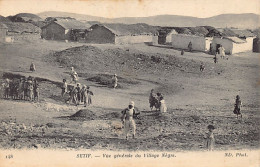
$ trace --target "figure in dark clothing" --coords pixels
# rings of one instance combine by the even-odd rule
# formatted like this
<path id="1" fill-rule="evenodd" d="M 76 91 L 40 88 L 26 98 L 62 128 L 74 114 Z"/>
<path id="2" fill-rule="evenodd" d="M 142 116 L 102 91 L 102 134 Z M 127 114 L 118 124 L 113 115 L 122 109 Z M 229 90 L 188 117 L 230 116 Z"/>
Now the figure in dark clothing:
<path id="1" fill-rule="evenodd" d="M 34 63 L 32 62 L 30 66 L 30 71 L 34 72 L 35 70 L 36 72 L 36 68 Z"/>
<path id="2" fill-rule="evenodd" d="M 193 43 L 189 42 L 188 47 L 188 51 L 191 52 L 192 52 L 192 44 Z"/>
<path id="3" fill-rule="evenodd" d="M 234 108 L 235 106 L 233 113 L 237 115 L 237 119 L 240 114 L 241 120 L 242 118 L 241 108 L 242 104 L 239 94 L 238 96 L 237 94 L 235 103 Z"/>
<path id="4" fill-rule="evenodd" d="M 208 127 L 209 133 L 208 131 L 206 139 L 207 141 L 206 145 L 207 147 L 208 152 L 209 151 L 213 151 L 215 143 L 215 140 L 213 130 L 216 128 L 212 125 L 209 125 Z"/>
<path id="5" fill-rule="evenodd" d="M 39 84 L 35 78 L 34 83 L 33 89 L 34 99 L 35 101 L 39 101 Z"/>
<path id="6" fill-rule="evenodd" d="M 214 59 L 214 63 L 218 63 L 217 53 L 216 55 L 215 53 L 215 57 L 212 59 Z"/>
<path id="7" fill-rule="evenodd" d="M 79 104 L 81 100 L 81 88 L 79 82 L 76 87 L 77 93 L 76 98 L 77 96 L 77 103 L 79 106 Z"/>
<path id="8" fill-rule="evenodd" d="M 205 68 L 205 66 L 202 62 L 200 66 L 200 71 L 203 72 Z"/>
<path id="9" fill-rule="evenodd" d="M 181 55 L 184 55 L 184 50 L 181 50 Z"/>

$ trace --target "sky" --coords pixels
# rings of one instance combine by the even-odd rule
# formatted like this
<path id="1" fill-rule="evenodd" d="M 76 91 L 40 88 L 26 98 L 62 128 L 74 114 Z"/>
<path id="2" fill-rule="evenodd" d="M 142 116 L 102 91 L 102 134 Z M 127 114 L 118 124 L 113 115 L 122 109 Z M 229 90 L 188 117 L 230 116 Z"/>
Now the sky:
<path id="1" fill-rule="evenodd" d="M 94 16 L 98 16 L 110 18 L 123 17 L 142 17 L 167 14 L 170 15 L 179 15 L 199 17 L 202 18 L 209 17 L 221 14 L 232 13 L 251 13 L 260 14 L 260 0 L 0 0 L 0 15 L 5 16 L 14 15 L 18 13 L 33 13 L 35 14 L 46 11 L 58 11 L 90 15 Z"/>

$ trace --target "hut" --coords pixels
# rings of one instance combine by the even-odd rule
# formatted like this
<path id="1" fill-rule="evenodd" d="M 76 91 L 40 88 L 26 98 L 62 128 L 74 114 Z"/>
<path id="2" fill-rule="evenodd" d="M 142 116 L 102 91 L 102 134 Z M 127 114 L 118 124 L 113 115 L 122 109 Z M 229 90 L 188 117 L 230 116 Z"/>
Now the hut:
<path id="1" fill-rule="evenodd" d="M 242 39 L 245 39 L 249 46 L 250 44 L 251 46 L 251 51 L 253 48 L 253 42 L 256 37 L 257 36 L 248 30 L 234 29 L 231 30 L 238 36 L 236 37 L 238 37 Z"/>
<path id="2" fill-rule="evenodd" d="M 170 28 L 164 27 L 166 28 L 163 28 L 158 31 L 159 33 L 158 40 L 158 44 L 171 44 L 172 40 L 172 35 L 174 34 L 178 34 L 175 29 L 171 28 Z"/>
<path id="3" fill-rule="evenodd" d="M 0 24 L 0 42 L 4 42 L 5 41 L 8 29 L 8 28 L 5 24 L 1 23 Z"/>
<path id="4" fill-rule="evenodd" d="M 210 49 L 210 44 L 212 40 L 212 37 L 208 37 L 192 35 L 184 34 L 172 34 L 172 46 L 177 49 L 188 49 L 188 46 L 191 41 L 192 45 L 192 49 L 198 51 L 209 51 Z"/>
<path id="5" fill-rule="evenodd" d="M 154 36 L 157 32 L 157 28 L 146 24 L 133 24 L 129 25 L 125 24 L 96 24 L 90 27 L 90 32 L 87 33 L 85 38 L 87 43 L 105 43 L 120 44 L 124 44 L 141 43 L 148 42 L 152 43 L 154 40 Z"/>
<path id="6" fill-rule="evenodd" d="M 221 45 L 225 48 L 225 53 L 228 54 L 233 54 L 241 52 L 252 51 L 252 43 L 248 42 L 244 39 L 241 39 L 237 37 L 214 37 L 212 41 L 212 48 L 215 53 Z"/>
<path id="7" fill-rule="evenodd" d="M 48 40 L 77 40 L 79 36 L 82 37 L 86 36 L 84 35 L 82 35 L 82 31 L 85 34 L 88 30 L 90 27 L 91 26 L 87 23 L 83 23 L 74 19 L 57 19 L 46 25 L 41 28 L 42 30 L 41 37 Z"/>

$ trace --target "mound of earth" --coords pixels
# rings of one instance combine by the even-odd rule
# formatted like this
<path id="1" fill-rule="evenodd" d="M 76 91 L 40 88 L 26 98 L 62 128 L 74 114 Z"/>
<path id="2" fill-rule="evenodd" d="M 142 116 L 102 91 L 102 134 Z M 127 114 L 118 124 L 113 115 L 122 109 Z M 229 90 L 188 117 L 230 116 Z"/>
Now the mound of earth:
<path id="1" fill-rule="evenodd" d="M 212 65 L 216 67 L 212 70 L 205 70 L 202 75 L 199 69 L 201 62 L 189 59 L 178 57 L 173 55 L 169 55 L 158 53 L 147 53 L 135 50 L 131 51 L 126 50 L 121 48 L 111 48 L 103 50 L 97 47 L 93 46 L 82 46 L 78 47 L 75 47 L 53 53 L 46 57 L 46 61 L 51 62 L 56 62 L 58 66 L 62 66 L 69 67 L 74 66 L 77 72 L 93 71 L 97 71 L 100 73 L 116 73 L 120 76 L 124 75 L 129 77 L 136 76 L 140 74 L 144 75 L 151 74 L 166 76 L 165 75 L 177 76 L 181 75 L 194 76 L 198 76 L 200 77 L 207 76 L 207 77 L 216 75 L 216 71 L 222 71 L 226 70 L 221 65 L 215 66 L 212 58 L 212 63 L 205 64 L 205 69 L 211 69 Z"/>
<path id="2" fill-rule="evenodd" d="M 123 116 L 122 115 L 121 112 L 111 112 L 113 113 L 108 113 L 100 116 L 99 118 L 108 120 L 119 119 Z"/>
<path id="3" fill-rule="evenodd" d="M 69 117 L 70 119 L 77 120 L 92 120 L 96 119 L 96 116 L 94 112 L 88 109 L 84 109 L 77 111 L 77 112 Z"/>
<path id="4" fill-rule="evenodd" d="M 97 75 L 90 77 L 89 76 L 86 80 L 90 81 L 95 82 L 102 85 L 107 85 L 108 87 L 112 86 L 112 79 L 113 75 L 105 74 L 97 74 Z M 134 79 L 119 77 L 118 75 L 117 79 L 118 77 L 118 83 L 119 81 L 117 88 L 122 88 L 125 87 L 121 84 L 138 84 L 139 82 L 134 80 Z M 83 76 L 85 75 L 80 75 Z"/>

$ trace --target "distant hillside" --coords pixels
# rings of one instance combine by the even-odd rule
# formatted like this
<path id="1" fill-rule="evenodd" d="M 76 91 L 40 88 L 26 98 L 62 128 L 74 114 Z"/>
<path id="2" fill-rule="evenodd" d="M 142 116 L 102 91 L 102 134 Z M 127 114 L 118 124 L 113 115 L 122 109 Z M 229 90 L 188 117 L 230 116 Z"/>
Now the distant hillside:
<path id="1" fill-rule="evenodd" d="M 69 17 L 74 18 L 81 21 L 92 21 L 105 22 L 109 22 L 110 19 L 106 18 L 93 16 L 89 15 L 80 14 L 72 13 L 63 12 L 51 11 L 46 11 L 48 12 L 44 12 L 37 14 L 37 15 L 42 18 L 45 19 L 48 17 Z"/>
<path id="2" fill-rule="evenodd" d="M 5 17 L 0 15 L 0 22 L 6 22 L 11 21 L 9 19 Z"/>
<path id="3" fill-rule="evenodd" d="M 259 27 L 260 23 L 260 16 L 256 14 L 249 14 L 251 13 L 243 14 L 225 14 L 207 18 L 200 18 L 187 16 L 167 15 L 162 15 L 146 17 L 128 17 L 116 18 L 112 19 L 100 17 L 72 13 L 60 12 L 51 11 L 49 12 L 44 12 L 37 15 L 43 18 L 50 17 L 71 17 L 83 21 L 96 21 L 106 23 L 120 23 L 129 24 L 144 23 L 156 26 L 162 26 L 183 27 L 208 26 L 212 26 L 218 28 L 232 27 L 239 28 L 244 28 L 242 29 L 248 28 L 253 29 Z"/>
<path id="4" fill-rule="evenodd" d="M 20 13 L 18 14 L 17 14 L 13 16 L 8 16 L 9 19 L 14 22 L 21 22 L 36 21 L 40 21 L 44 20 L 40 17 L 34 14 L 28 13 Z"/>
<path id="5" fill-rule="evenodd" d="M 204 19 L 203 21 L 204 25 L 210 25 L 214 27 L 221 28 L 227 27 L 244 28 L 255 28 L 260 27 L 260 15 L 252 14 L 222 14 L 224 15 L 220 15 Z"/>
<path id="6" fill-rule="evenodd" d="M 34 14 L 28 13 L 18 13 L 20 14 L 16 14 L 15 17 L 25 17 L 37 19 L 41 19 L 42 18 Z"/>

